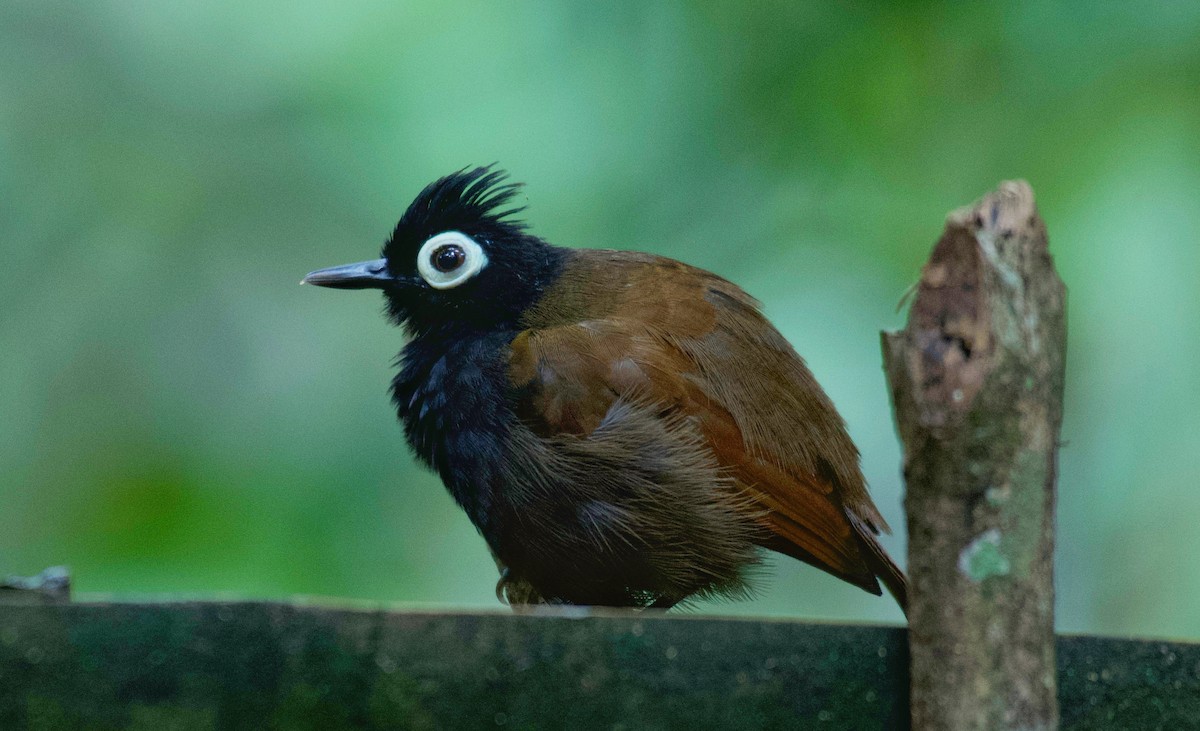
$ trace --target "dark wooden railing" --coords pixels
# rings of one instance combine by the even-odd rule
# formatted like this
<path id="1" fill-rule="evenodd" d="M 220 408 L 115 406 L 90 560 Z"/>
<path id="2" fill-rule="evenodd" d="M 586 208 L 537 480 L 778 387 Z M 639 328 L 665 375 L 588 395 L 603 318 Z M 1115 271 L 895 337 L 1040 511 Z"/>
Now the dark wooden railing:
<path id="1" fill-rule="evenodd" d="M 903 729 L 909 727 L 909 654 L 906 632 L 902 628 L 573 611 L 535 615 L 428 613 L 267 603 L 86 603 L 0 604 L 0 728 L 5 729 L 535 729 Z M 1189 729 L 1200 723 L 1200 645 L 1062 636 L 1058 641 L 1058 693 L 1064 729 Z"/>

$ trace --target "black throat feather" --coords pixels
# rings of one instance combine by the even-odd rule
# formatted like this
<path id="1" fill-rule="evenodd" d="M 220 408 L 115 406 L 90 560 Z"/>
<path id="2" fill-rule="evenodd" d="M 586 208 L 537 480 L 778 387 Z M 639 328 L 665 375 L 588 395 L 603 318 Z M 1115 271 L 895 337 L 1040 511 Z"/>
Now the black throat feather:
<path id="1" fill-rule="evenodd" d="M 418 457 L 439 474 L 453 496 L 488 540 L 500 529 L 495 508 L 505 447 L 516 418 L 511 407 L 507 366 L 509 345 L 521 328 L 519 319 L 560 275 L 567 253 L 527 233 L 523 223 L 510 218 L 522 208 L 510 206 L 520 185 L 506 182 L 504 171 L 476 168 L 449 175 L 424 188 L 404 214 L 382 251 L 393 274 L 412 278 L 417 253 L 428 238 L 446 231 L 460 231 L 475 240 L 486 252 L 490 262 L 475 278 L 457 288 L 441 291 L 423 285 L 386 291 L 389 314 L 412 338 L 398 357 L 400 370 L 392 382 L 392 396 L 409 443 Z"/>
<path id="2" fill-rule="evenodd" d="M 515 418 L 508 401 L 507 352 L 514 333 L 502 331 L 449 337 L 440 332 L 429 332 L 407 344 L 400 356 L 400 369 L 392 383 L 392 398 L 405 429 L 407 441 L 419 459 L 438 473 L 449 491 L 483 534 L 490 538 L 494 528 L 493 504 L 499 485 L 499 468 Z"/>

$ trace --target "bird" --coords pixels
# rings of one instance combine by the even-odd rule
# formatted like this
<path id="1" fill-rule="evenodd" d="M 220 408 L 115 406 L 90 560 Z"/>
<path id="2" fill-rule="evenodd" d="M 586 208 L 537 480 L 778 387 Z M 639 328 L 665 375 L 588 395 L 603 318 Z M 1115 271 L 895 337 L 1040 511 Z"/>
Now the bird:
<path id="1" fill-rule="evenodd" d="M 558 247 L 530 233 L 517 200 L 523 187 L 495 165 L 462 168 L 427 185 L 404 211 L 377 259 L 312 271 L 301 282 L 334 289 L 382 289 L 387 317 L 407 334 L 389 390 L 408 444 L 418 460 L 434 471 L 484 539 L 499 569 L 496 596 L 512 605 L 578 605 L 665 609 L 702 599 L 751 597 L 764 554 L 772 551 L 800 560 L 877 596 L 883 584 L 906 611 L 907 579 L 878 541 L 890 528 L 868 494 L 856 449 L 838 412 L 796 350 L 763 315 L 759 302 L 721 276 L 672 259 L 633 251 Z"/>

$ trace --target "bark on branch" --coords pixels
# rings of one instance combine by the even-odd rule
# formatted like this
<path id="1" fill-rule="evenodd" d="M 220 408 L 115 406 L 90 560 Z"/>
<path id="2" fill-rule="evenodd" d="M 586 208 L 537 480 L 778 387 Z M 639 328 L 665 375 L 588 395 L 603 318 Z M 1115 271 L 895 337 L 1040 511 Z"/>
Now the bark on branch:
<path id="1" fill-rule="evenodd" d="M 1051 729 L 1057 727 L 1053 617 L 1052 562 L 1057 444 L 1061 420 L 1066 333 L 1065 291 L 1048 252 L 1046 231 L 1027 183 L 1007 182 L 972 206 L 950 213 L 944 231 L 923 271 L 904 331 L 883 334 L 884 361 L 903 450 L 909 537 L 911 682 L 913 726 L 920 729 Z"/>

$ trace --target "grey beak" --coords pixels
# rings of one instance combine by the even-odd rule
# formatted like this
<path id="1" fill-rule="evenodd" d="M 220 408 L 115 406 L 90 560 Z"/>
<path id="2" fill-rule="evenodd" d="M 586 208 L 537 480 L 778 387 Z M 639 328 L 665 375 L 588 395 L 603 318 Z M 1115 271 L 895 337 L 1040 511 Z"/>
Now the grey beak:
<path id="1" fill-rule="evenodd" d="M 394 279 L 388 272 L 385 258 L 362 262 L 326 268 L 311 272 L 304 277 L 300 284 L 310 284 L 318 286 L 341 289 L 383 288 Z"/>

